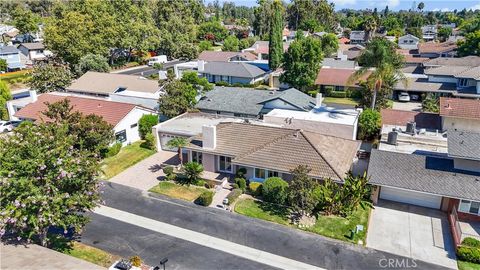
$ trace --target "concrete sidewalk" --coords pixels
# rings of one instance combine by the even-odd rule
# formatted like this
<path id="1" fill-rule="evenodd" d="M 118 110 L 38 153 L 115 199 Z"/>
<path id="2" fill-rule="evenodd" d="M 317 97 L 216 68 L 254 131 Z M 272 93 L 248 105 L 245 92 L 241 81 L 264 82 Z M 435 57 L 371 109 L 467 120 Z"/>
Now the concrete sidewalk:
<path id="1" fill-rule="evenodd" d="M 31 244 L 27 246 L 19 245 L 6 245 L 2 243 L 0 246 L 0 269 L 5 270 L 17 270 L 21 269 L 38 270 L 67 270 L 100 270 L 105 268 L 91 263 L 53 250 L 37 245 Z"/>
<path id="2" fill-rule="evenodd" d="M 157 232 L 204 246 L 241 257 L 253 261 L 281 269 L 303 269 L 308 270 L 325 269 L 301 262 L 260 250 L 242 245 L 205 234 L 186 229 L 162 222 L 106 206 L 102 206 L 95 209 L 94 213 L 101 215 L 128 223 Z"/>

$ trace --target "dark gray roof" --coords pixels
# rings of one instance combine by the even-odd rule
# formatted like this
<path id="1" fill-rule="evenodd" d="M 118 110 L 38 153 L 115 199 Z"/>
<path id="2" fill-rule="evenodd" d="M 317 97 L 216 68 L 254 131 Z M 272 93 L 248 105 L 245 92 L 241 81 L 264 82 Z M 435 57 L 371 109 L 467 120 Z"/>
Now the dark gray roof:
<path id="1" fill-rule="evenodd" d="M 350 36 L 350 40 L 364 40 L 365 38 L 365 31 L 351 31 Z"/>
<path id="2" fill-rule="evenodd" d="M 257 90 L 252 88 L 230 87 L 215 87 L 214 89 L 206 93 L 205 96 L 200 99 L 196 106 L 197 109 L 204 110 L 219 111 L 252 115 L 259 115 L 263 107 L 265 102 L 278 98 L 296 107 L 300 110 L 308 111 L 315 107 L 315 99 L 294 88 L 282 91 Z"/>
<path id="3" fill-rule="evenodd" d="M 460 130 L 449 130 L 447 131 L 448 151 L 449 156 L 473 160 L 480 160 L 480 133 L 473 132 Z"/>
<path id="4" fill-rule="evenodd" d="M 237 62 L 209 62 L 205 64 L 204 71 L 200 71 L 203 73 L 206 73 L 214 75 L 218 75 L 238 77 L 245 78 L 256 78 L 260 76 L 265 74 L 266 72 L 256 66 L 247 63 Z"/>
<path id="5" fill-rule="evenodd" d="M 480 173 L 471 172 L 455 169 L 453 159 L 446 157 L 418 155 L 384 151 L 373 149 L 371 155 L 367 174 L 371 177 L 369 183 L 376 185 L 393 187 L 439 195 L 456 198 L 480 201 Z"/>
<path id="6" fill-rule="evenodd" d="M 19 53 L 18 49 L 16 47 L 12 46 L 1 46 L 0 49 L 0 54 L 12 54 Z"/>

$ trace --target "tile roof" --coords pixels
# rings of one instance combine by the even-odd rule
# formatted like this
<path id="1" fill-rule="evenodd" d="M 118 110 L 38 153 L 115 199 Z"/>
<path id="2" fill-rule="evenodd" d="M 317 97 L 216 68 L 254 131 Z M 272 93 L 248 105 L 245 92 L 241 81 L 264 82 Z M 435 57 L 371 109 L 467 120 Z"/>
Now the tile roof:
<path id="1" fill-rule="evenodd" d="M 319 72 L 315 81 L 315 85 L 322 85 L 345 86 L 354 86 L 347 83 L 349 78 L 355 71 L 354 69 L 332 68 L 321 68 Z M 361 78 L 354 83 L 358 84 L 360 80 L 365 80 L 370 75 L 366 74 Z"/>
<path id="2" fill-rule="evenodd" d="M 160 86 L 156 80 L 150 80 L 140 76 L 110 73 L 106 73 L 89 71 L 73 82 L 67 89 L 68 91 L 77 92 L 82 92 L 102 94 L 111 94 L 120 88 L 125 88 L 129 91 L 151 93 L 155 93 L 160 90 Z"/>
<path id="3" fill-rule="evenodd" d="M 16 117 L 27 119 L 48 121 L 49 119 L 41 113 L 47 109 L 46 102 L 53 103 L 66 99 L 70 100 L 70 104 L 73 108 L 74 111 L 77 111 L 85 115 L 94 114 L 102 117 L 107 122 L 113 126 L 115 126 L 132 110 L 136 107 L 136 105 L 125 103 L 108 101 L 99 99 L 87 98 L 72 96 L 57 95 L 48 93 L 40 95 L 39 96 L 37 101 L 29 104 L 15 113 Z"/>
<path id="4" fill-rule="evenodd" d="M 453 160 L 447 157 L 431 156 L 393 152 L 372 149 L 368 170 L 369 179 L 370 184 L 393 187 L 456 198 L 480 201 L 480 173 L 471 172 L 455 169 Z"/>
<path id="5" fill-rule="evenodd" d="M 454 42 L 446 41 L 448 42 L 437 43 L 439 42 L 431 42 L 419 43 L 418 46 L 418 50 L 420 54 L 435 53 L 442 53 L 451 51 L 457 49 L 458 45 Z"/>
<path id="6" fill-rule="evenodd" d="M 450 76 L 454 76 L 470 69 L 472 67 L 464 66 L 440 66 L 438 67 L 434 67 L 425 69 L 424 74 L 429 75 L 439 75 Z"/>
<path id="7" fill-rule="evenodd" d="M 470 119 L 475 119 L 480 120 L 480 100 L 469 99 L 455 98 L 450 98 L 440 97 L 440 115 L 443 117 L 450 117 Z"/>
<path id="8" fill-rule="evenodd" d="M 204 51 L 199 54 L 198 58 L 199 60 L 210 61 L 226 62 L 230 61 L 230 59 L 236 56 L 238 56 L 245 59 L 250 61 L 257 60 L 257 56 L 249 52 L 240 52 L 220 51 Z"/>
<path id="9" fill-rule="evenodd" d="M 247 50 L 252 50 L 257 54 L 268 54 L 269 52 L 269 41 L 257 41 Z M 283 46 L 284 52 L 288 50 L 290 43 L 288 42 L 283 42 Z"/>
<path id="10" fill-rule="evenodd" d="M 424 128 L 437 130 L 441 130 L 441 116 L 437 113 L 430 113 L 409 111 L 389 109 L 381 109 L 382 123 L 383 125 L 387 125 L 406 126 L 408 122 L 415 122 L 418 128 Z"/>
<path id="11" fill-rule="evenodd" d="M 350 168 L 359 146 L 359 142 L 298 130 L 267 126 L 238 123 L 219 123 L 217 127 L 217 144 L 215 149 L 208 152 L 232 156 L 232 163 L 247 166 L 253 166 L 286 172 L 290 171 L 300 164 L 308 166 L 311 170 L 310 175 L 319 178 L 330 178 L 334 180 L 341 181 Z M 200 142 L 194 140 L 187 148 L 198 150 L 202 150 Z"/>
<path id="12" fill-rule="evenodd" d="M 315 105 L 315 99 L 293 88 L 282 91 L 277 91 L 257 90 L 252 88 L 230 87 L 215 87 L 214 89 L 206 93 L 197 103 L 196 108 L 202 110 L 221 111 L 241 114 L 245 114 L 254 116 L 259 115 L 266 101 L 279 98 L 295 106 L 300 110 L 311 110 Z"/>
<path id="13" fill-rule="evenodd" d="M 324 58 L 321 64 L 323 68 L 324 67 L 335 68 L 339 68 L 354 69 L 355 67 L 355 62 L 350 60 L 338 60 L 334 58 Z"/>
<path id="14" fill-rule="evenodd" d="M 12 54 L 19 53 L 19 50 L 14 46 L 0 46 L 0 54 Z"/>
<path id="15" fill-rule="evenodd" d="M 40 42 L 35 42 L 37 43 L 21 43 L 20 46 L 22 46 L 28 49 L 29 50 L 40 50 L 45 49 L 45 48 L 44 44 Z"/>
<path id="16" fill-rule="evenodd" d="M 448 152 L 448 155 L 452 157 L 457 157 L 465 159 L 474 160 L 480 160 L 480 133 L 476 132 L 449 129 L 447 132 Z"/>
<path id="17" fill-rule="evenodd" d="M 396 84 L 394 88 L 396 90 L 412 91 L 425 92 L 442 92 L 449 93 L 457 90 L 455 83 L 432 82 L 428 81 L 428 79 L 424 78 L 408 78 L 406 84 L 401 81 Z"/>
<path id="18" fill-rule="evenodd" d="M 480 66 L 478 66 L 476 67 L 470 68 L 470 67 L 464 71 L 460 73 L 455 75 L 455 77 L 460 78 L 467 78 L 477 80 L 477 81 L 480 80 Z"/>
<path id="19" fill-rule="evenodd" d="M 473 67 L 480 66 L 480 57 L 478 56 L 467 56 L 465 57 L 456 58 L 446 57 L 442 57 L 431 59 L 430 60 L 425 62 L 423 66 L 468 66 Z"/>
<path id="20" fill-rule="evenodd" d="M 244 78 L 256 78 L 265 74 L 266 72 L 256 66 L 247 63 L 239 62 L 209 62 L 205 64 L 204 71 L 199 71 L 199 72 L 208 74 L 217 75 L 237 77 Z"/>
<path id="21" fill-rule="evenodd" d="M 365 40 L 365 31 L 351 31 L 350 36 L 350 40 L 363 40 L 361 41 Z"/>

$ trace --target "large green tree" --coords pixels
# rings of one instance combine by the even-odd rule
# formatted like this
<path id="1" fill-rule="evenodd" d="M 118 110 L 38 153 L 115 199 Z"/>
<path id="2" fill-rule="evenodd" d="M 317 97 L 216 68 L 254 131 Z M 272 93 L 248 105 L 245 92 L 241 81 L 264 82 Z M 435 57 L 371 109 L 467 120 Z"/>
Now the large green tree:
<path id="1" fill-rule="evenodd" d="M 32 71 L 30 80 L 28 82 L 29 87 L 41 93 L 45 93 L 55 91 L 64 91 L 65 88 L 70 85 L 73 78 L 73 74 L 71 72 L 69 67 L 58 59 L 49 59 L 45 61 L 35 63 Z"/>
<path id="2" fill-rule="evenodd" d="M 336 20 L 334 8 L 334 5 L 330 3 L 326 0 L 292 0 L 291 4 L 288 7 L 287 13 L 288 15 L 288 24 L 290 29 L 299 30 L 299 29 L 313 31 L 317 31 L 324 30 L 329 31 L 333 30 L 336 26 Z"/>
<path id="3" fill-rule="evenodd" d="M 214 88 L 214 84 L 208 82 L 208 80 L 204 77 L 199 77 L 197 72 L 193 71 L 185 71 L 187 72 L 183 72 L 182 76 L 181 81 L 190 85 L 194 87 L 199 93 L 203 93 L 211 90 Z"/>
<path id="4" fill-rule="evenodd" d="M 104 72 L 108 72 L 110 69 L 107 58 L 101 55 L 89 54 L 87 54 L 81 58 L 79 62 L 75 67 L 75 71 L 78 77 L 89 71 Z"/>
<path id="5" fill-rule="evenodd" d="M 30 34 L 35 32 L 39 29 L 38 25 L 40 22 L 40 17 L 36 14 L 26 8 L 18 7 L 14 10 L 13 15 L 13 25 L 18 29 L 21 34 Z"/>
<path id="6" fill-rule="evenodd" d="M 281 81 L 285 82 L 296 88 L 306 91 L 308 87 L 312 86 L 321 66 L 321 62 L 323 59 L 323 55 L 321 42 L 319 39 L 311 37 L 304 37 L 302 33 L 298 32 L 297 37 L 294 42 L 291 43 L 288 50 L 284 55 L 283 62 L 283 68 L 285 71 L 281 76 Z"/>
<path id="7" fill-rule="evenodd" d="M 206 40 L 219 42 L 224 40 L 227 36 L 228 35 L 228 31 L 220 22 L 216 20 L 214 20 L 207 22 L 203 23 L 199 26 L 198 37 L 201 40 Z"/>
<path id="8" fill-rule="evenodd" d="M 307 214 L 311 214 L 317 203 L 314 191 L 318 184 L 315 180 L 308 176 L 310 169 L 306 166 L 300 165 L 291 171 L 293 177 L 289 185 L 288 199 L 293 211 L 302 216 Z"/>
<path id="9" fill-rule="evenodd" d="M 235 51 L 233 52 L 239 51 L 239 41 L 237 37 L 233 35 L 230 35 L 225 39 L 222 47 L 222 51 Z"/>
<path id="10" fill-rule="evenodd" d="M 459 41 L 458 45 L 459 45 L 457 51 L 459 55 L 460 56 L 464 56 L 473 55 L 480 56 L 480 30 L 470 33 L 466 34 L 465 39 L 466 40 Z"/>
<path id="11" fill-rule="evenodd" d="M 325 56 L 329 56 L 337 51 L 339 47 L 338 39 L 336 35 L 332 33 L 328 33 L 324 35 L 321 38 L 322 51 L 323 51 Z"/>
<path id="12" fill-rule="evenodd" d="M 275 0 L 272 7 L 274 11 L 273 15 L 271 19 L 269 35 L 269 69 L 273 70 L 277 69 L 281 65 L 283 53 L 283 47 L 282 32 L 284 24 L 283 17 L 283 7 L 280 0 Z"/>
<path id="13" fill-rule="evenodd" d="M 0 217 L 3 222 L 0 223 L 0 235 L 7 233 L 15 236 L 19 240 L 32 240 L 44 246 L 50 245 L 53 235 L 48 234 L 48 230 L 52 226 L 66 230 L 73 229 L 78 233 L 88 221 L 88 217 L 84 213 L 95 208 L 100 201 L 98 177 L 100 171 L 99 160 L 87 151 L 73 147 L 76 138 L 68 133 L 68 127 L 62 124 L 50 123 L 42 123 L 38 124 L 25 124 L 15 129 L 12 135 L 0 140 L 0 194 Z"/>
<path id="14" fill-rule="evenodd" d="M 273 0 L 258 0 L 257 3 L 258 4 L 254 9 L 255 19 L 253 23 L 253 28 L 256 36 L 259 36 L 263 40 L 267 39 L 267 35 L 269 34 L 270 29 L 270 25 L 271 19 L 274 13 L 272 6 L 273 4 Z"/>
<path id="15" fill-rule="evenodd" d="M 349 79 L 350 84 L 367 75 L 368 74 L 368 80 L 373 81 L 372 94 L 373 92 L 372 99 L 371 108 L 375 109 L 377 104 L 376 99 L 377 93 L 381 88 L 386 86 L 385 82 L 388 81 L 392 88 L 397 81 L 401 81 L 405 84 L 408 84 L 405 76 L 401 70 L 403 66 L 404 58 L 396 50 L 395 44 L 382 37 L 375 37 L 369 42 L 364 50 L 357 60 L 361 67 L 352 74 Z"/>
<path id="16" fill-rule="evenodd" d="M 7 83 L 5 81 L 1 80 L 0 81 L 0 120 L 8 120 L 9 116 L 8 117 L 8 112 L 6 108 L 6 102 L 12 99 L 11 93 Z"/>
<path id="17" fill-rule="evenodd" d="M 196 102 L 195 98 L 197 94 L 197 90 L 191 85 L 180 80 L 174 79 L 169 79 L 163 84 L 163 89 L 165 93 L 159 99 L 159 109 L 162 115 L 170 118 L 181 114 L 192 108 Z"/>

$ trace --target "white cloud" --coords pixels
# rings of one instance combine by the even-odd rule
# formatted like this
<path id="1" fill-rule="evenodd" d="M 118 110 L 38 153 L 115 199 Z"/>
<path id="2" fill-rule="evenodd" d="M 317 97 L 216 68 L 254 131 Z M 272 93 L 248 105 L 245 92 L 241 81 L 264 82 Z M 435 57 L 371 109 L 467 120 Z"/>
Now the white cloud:
<path id="1" fill-rule="evenodd" d="M 440 11 L 443 12 L 447 12 L 452 11 L 448 8 L 440 8 L 442 9 L 438 8 L 433 9 L 434 12 Z"/>
<path id="2" fill-rule="evenodd" d="M 387 0 L 386 3 L 387 6 L 388 4 L 389 8 L 393 8 L 398 6 L 400 4 L 400 0 Z"/>
<path id="3" fill-rule="evenodd" d="M 343 6 L 347 5 L 351 5 L 356 4 L 357 1 L 355 0 L 331 0 L 331 2 L 335 3 L 335 5 Z"/>
<path id="4" fill-rule="evenodd" d="M 475 5 L 470 8 L 470 9 L 475 10 L 480 10 L 480 3 L 479 3 Z"/>

